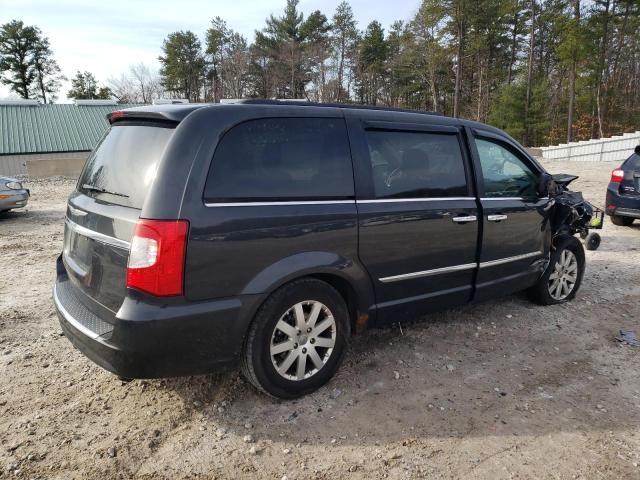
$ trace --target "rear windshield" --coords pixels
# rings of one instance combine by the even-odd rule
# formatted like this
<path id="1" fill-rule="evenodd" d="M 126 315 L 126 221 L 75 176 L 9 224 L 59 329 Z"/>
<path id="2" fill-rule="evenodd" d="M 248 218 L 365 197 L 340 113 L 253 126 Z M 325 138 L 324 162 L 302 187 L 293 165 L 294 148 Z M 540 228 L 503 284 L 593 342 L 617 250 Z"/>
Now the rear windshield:
<path id="1" fill-rule="evenodd" d="M 78 182 L 78 190 L 87 195 L 111 203 L 140 209 L 154 180 L 158 163 L 175 129 L 162 126 L 136 125 L 125 126 L 113 126 L 97 147 L 87 162 Z"/>
<path id="2" fill-rule="evenodd" d="M 627 170 L 631 170 L 637 173 L 640 173 L 640 155 L 634 154 L 633 153 L 626 161 L 623 168 Z"/>

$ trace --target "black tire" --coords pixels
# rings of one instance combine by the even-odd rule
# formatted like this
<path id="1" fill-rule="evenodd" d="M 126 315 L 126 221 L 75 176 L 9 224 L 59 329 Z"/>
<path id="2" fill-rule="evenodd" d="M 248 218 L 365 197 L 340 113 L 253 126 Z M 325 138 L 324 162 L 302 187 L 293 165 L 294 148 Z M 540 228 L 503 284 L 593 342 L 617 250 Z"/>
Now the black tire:
<path id="1" fill-rule="evenodd" d="M 584 274 L 585 266 L 585 258 L 584 249 L 581 242 L 577 238 L 570 236 L 560 236 L 554 242 L 554 246 L 551 252 L 550 261 L 545 271 L 536 284 L 531 287 L 528 291 L 529 296 L 532 301 L 542 305 L 553 305 L 567 302 L 573 299 L 578 291 Z M 550 292 L 550 276 L 554 273 L 556 266 L 560 261 L 564 250 L 570 251 L 574 256 L 577 262 L 577 266 L 576 279 L 570 292 L 563 298 L 554 298 Z"/>
<path id="2" fill-rule="evenodd" d="M 591 232 L 585 239 L 585 243 L 586 249 L 591 251 L 596 250 L 599 248 L 601 242 L 601 238 L 599 234 L 595 232 Z"/>
<path id="3" fill-rule="evenodd" d="M 291 282 L 271 294 L 258 311 L 250 327 L 245 341 L 242 365 L 243 374 L 256 388 L 274 397 L 285 399 L 297 398 L 316 390 L 328 382 L 339 368 L 347 349 L 350 336 L 350 325 L 348 309 L 340 293 L 327 283 L 313 278 L 306 278 Z M 299 380 L 286 378 L 277 370 L 271 355 L 271 347 L 276 335 L 283 335 L 276 327 L 280 320 L 294 318 L 285 316 L 295 305 L 309 301 L 319 303 L 326 307 L 335 321 L 335 342 L 331 350 L 309 346 L 316 340 L 310 337 L 300 340 L 300 335 L 296 339 L 289 337 L 281 343 L 295 342 L 297 355 L 306 350 L 305 345 L 310 348 L 308 359 L 303 361 L 309 370 L 310 377 Z M 313 373 L 314 368 L 310 353 L 312 347 L 314 352 L 320 352 L 325 363 Z M 282 353 L 287 356 L 293 354 L 293 350 Z M 297 368 L 299 359 L 293 362 Z M 323 309 L 320 315 L 327 314 Z M 329 330 L 334 333 L 334 326 Z M 282 361 L 280 368 L 286 362 Z"/>
<path id="4" fill-rule="evenodd" d="M 634 220 L 632 217 L 627 217 L 612 215 L 611 217 L 611 221 L 614 225 L 619 226 L 624 226 L 626 227 L 631 226 Z"/>

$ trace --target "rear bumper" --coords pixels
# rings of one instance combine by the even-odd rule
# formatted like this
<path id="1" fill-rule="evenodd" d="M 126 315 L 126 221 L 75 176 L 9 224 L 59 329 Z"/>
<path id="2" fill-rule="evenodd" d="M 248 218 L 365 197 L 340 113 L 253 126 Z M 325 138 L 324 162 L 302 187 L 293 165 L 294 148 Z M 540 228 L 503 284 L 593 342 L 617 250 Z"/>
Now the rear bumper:
<path id="1" fill-rule="evenodd" d="M 4 191 L 0 192 L 0 211 L 24 207 L 28 202 L 30 195 L 29 190 L 18 190 L 14 191 Z"/>
<path id="2" fill-rule="evenodd" d="M 244 337 L 250 321 L 263 297 L 255 295 L 178 305 L 154 305 L 139 299 L 126 298 L 121 308 L 113 318 L 99 317 L 85 305 L 87 300 L 82 293 L 61 270 L 59 261 L 58 274 L 53 292 L 54 301 L 63 332 L 76 348 L 98 365 L 119 376 L 130 378 L 154 378 L 208 373 L 236 363 L 241 353 Z"/>
<path id="3" fill-rule="evenodd" d="M 640 219 L 640 197 L 621 195 L 616 191 L 610 188 L 608 188 L 606 196 L 606 214 L 611 215 Z"/>

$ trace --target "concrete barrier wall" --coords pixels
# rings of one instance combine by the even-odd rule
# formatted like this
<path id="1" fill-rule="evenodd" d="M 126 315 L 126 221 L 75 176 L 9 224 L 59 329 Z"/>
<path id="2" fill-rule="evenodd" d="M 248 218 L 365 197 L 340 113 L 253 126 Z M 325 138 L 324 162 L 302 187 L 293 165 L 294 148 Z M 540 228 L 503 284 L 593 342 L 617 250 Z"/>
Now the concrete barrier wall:
<path id="1" fill-rule="evenodd" d="M 626 133 L 622 135 L 603 139 L 596 139 L 540 148 L 543 158 L 553 160 L 582 161 L 615 161 L 622 162 L 632 154 L 636 146 L 640 144 L 640 130 L 633 133 Z"/>
<path id="2" fill-rule="evenodd" d="M 26 161 L 22 155 L 2 155 L 0 158 L 0 175 L 9 176 L 23 175 L 26 174 Z"/>
<path id="3" fill-rule="evenodd" d="M 78 176 L 90 152 L 68 152 L 64 153 L 36 154 L 12 155 L 8 155 L 0 156 L 0 175 L 14 176 L 17 175 L 27 175 L 34 178 L 38 178 L 52 176 Z"/>
<path id="4" fill-rule="evenodd" d="M 68 158 L 66 159 L 58 159 L 50 161 L 35 160 L 26 162 L 27 173 L 30 178 L 39 178 L 57 176 L 78 177 L 85 163 L 85 159 L 78 159 Z"/>

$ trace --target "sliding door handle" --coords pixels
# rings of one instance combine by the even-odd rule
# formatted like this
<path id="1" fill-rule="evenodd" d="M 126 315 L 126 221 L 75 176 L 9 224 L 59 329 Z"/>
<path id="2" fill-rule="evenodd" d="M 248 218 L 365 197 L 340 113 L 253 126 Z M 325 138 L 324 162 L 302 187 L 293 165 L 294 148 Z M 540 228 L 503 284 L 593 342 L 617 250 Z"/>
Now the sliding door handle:
<path id="1" fill-rule="evenodd" d="M 471 216 L 462 216 L 454 217 L 453 216 L 452 221 L 458 223 L 464 223 L 473 222 L 477 221 L 477 216 L 473 215 L 469 215 Z"/>
<path id="2" fill-rule="evenodd" d="M 498 222 L 509 219 L 508 218 L 508 216 L 504 214 L 496 214 L 492 215 L 488 215 L 487 217 L 487 220 L 493 222 Z"/>

